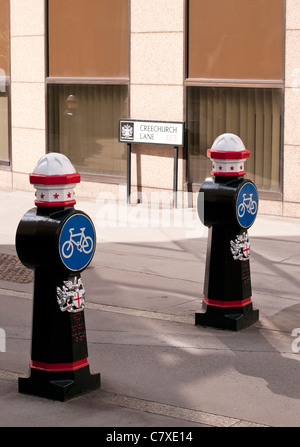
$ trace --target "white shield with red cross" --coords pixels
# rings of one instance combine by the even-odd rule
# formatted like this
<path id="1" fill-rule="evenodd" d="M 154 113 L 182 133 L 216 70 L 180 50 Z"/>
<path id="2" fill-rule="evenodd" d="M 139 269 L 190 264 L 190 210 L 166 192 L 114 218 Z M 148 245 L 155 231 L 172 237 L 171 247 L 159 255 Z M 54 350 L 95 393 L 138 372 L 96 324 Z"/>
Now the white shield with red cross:
<path id="1" fill-rule="evenodd" d="M 235 240 L 234 241 L 230 241 L 230 249 L 233 256 L 234 260 L 238 260 L 243 261 L 248 260 L 250 256 L 250 244 L 249 240 L 248 235 L 245 231 L 241 235 L 237 235 Z"/>
<path id="2" fill-rule="evenodd" d="M 72 281 L 68 280 L 69 281 L 64 281 L 62 287 L 57 287 L 57 301 L 61 311 L 63 312 L 67 311 L 73 313 L 79 312 L 83 310 L 85 306 L 85 290 L 83 286 L 82 280 L 80 278 L 74 277 Z"/>

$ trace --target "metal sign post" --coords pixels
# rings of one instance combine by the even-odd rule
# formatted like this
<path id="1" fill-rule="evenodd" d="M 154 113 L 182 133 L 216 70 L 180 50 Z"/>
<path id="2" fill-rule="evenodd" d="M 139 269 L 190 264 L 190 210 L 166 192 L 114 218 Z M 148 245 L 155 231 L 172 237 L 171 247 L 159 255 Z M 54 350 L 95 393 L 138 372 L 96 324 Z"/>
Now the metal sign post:
<path id="1" fill-rule="evenodd" d="M 178 183 L 178 148 L 176 145 L 174 148 L 174 165 L 173 184 L 173 195 L 174 199 L 173 204 L 174 208 L 177 208 L 177 201 Z"/>
<path id="2" fill-rule="evenodd" d="M 131 144 L 142 144 L 163 145 L 174 146 L 174 162 L 173 185 L 173 191 L 174 197 L 173 204 L 174 208 L 177 208 L 178 176 L 178 146 L 184 146 L 184 123 L 180 122 L 171 122 L 149 121 L 133 120 L 119 119 L 119 142 L 127 143 L 127 203 L 130 204 L 131 184 Z"/>
<path id="3" fill-rule="evenodd" d="M 127 144 L 127 203 L 130 204 L 131 186 L 131 144 Z"/>

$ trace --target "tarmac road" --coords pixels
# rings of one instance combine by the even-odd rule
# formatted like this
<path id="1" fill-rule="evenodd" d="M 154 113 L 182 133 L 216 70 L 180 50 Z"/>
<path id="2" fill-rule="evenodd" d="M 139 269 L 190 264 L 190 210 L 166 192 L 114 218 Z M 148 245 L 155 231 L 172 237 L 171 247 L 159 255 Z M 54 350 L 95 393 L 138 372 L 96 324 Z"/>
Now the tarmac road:
<path id="1" fill-rule="evenodd" d="M 300 427 L 300 296 L 300 219 L 259 215 L 249 233 L 251 249 L 252 302 L 260 312 L 260 319 L 256 324 L 239 332 L 233 332 L 194 326 L 194 315 L 201 310 L 201 304 L 206 254 L 207 232 L 198 221 L 195 211 L 169 208 L 164 217 L 153 220 L 143 205 L 114 204 L 105 210 L 100 202 L 89 200 L 78 200 L 75 208 L 86 212 L 94 221 L 97 232 L 97 251 L 90 266 L 82 274 L 87 300 L 85 314 L 90 368 L 101 373 L 101 389 L 63 403 L 18 393 L 17 377 L 27 375 L 30 356 L 33 281 L 31 272 L 17 262 L 14 241 L 18 222 L 28 209 L 34 206 L 32 193 L 1 190 L 0 195 L 1 206 L 0 247 L 0 328 L 4 331 L 5 339 L 0 340 L 0 349 L 5 341 L 5 352 L 0 352 L 0 427 L 80 426 L 90 427 Z"/>

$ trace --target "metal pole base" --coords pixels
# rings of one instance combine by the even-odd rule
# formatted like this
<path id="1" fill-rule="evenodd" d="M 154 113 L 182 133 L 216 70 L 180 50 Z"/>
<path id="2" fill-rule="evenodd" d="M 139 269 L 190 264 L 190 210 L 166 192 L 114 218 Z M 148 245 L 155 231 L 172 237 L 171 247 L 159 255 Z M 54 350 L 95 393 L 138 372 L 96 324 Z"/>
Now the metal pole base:
<path id="1" fill-rule="evenodd" d="M 96 390 L 100 388 L 100 373 L 90 373 L 89 365 L 72 372 L 52 372 L 36 370 L 32 368 L 30 377 L 26 378 L 18 377 L 19 393 L 29 394 L 63 402 L 80 395 Z"/>
<path id="2" fill-rule="evenodd" d="M 226 309 L 214 306 L 205 305 L 206 311 L 202 313 L 195 313 L 195 325 L 211 327 L 221 329 L 225 329 L 234 331 L 238 331 L 246 328 L 252 325 L 258 321 L 259 317 L 259 310 L 253 308 L 253 304 L 251 303 L 243 307 L 241 307 Z"/>

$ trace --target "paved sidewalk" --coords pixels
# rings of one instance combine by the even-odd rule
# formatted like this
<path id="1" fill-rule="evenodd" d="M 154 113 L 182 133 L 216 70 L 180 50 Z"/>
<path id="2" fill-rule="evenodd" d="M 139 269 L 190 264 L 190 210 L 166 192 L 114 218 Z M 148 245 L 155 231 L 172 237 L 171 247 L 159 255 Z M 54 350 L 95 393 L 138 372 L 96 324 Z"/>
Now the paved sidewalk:
<path id="1" fill-rule="evenodd" d="M 30 355 L 33 282 L 29 272 L 17 263 L 14 242 L 17 226 L 24 213 L 35 205 L 32 193 L 1 190 L 0 261 L 7 260 L 6 271 L 0 263 L 0 327 L 6 334 L 6 352 L 0 352 L 0 426 L 74 426 L 125 427 L 181 427 L 300 426 L 300 389 L 299 385 L 300 359 L 300 342 L 291 332 L 300 326 L 300 220 L 259 215 L 249 233 L 251 245 L 251 275 L 254 306 L 260 310 L 260 319 L 258 323 L 240 332 L 232 332 L 194 326 L 194 314 L 201 309 L 201 304 L 206 254 L 207 230 L 200 223 L 195 210 L 187 209 L 150 210 L 144 205 L 107 204 L 100 200 L 78 200 L 75 208 L 85 211 L 94 221 L 97 232 L 97 251 L 89 268 L 81 274 L 86 290 L 87 306 L 85 312 L 90 365 L 92 369 L 101 373 L 101 389 L 64 403 L 18 394 L 17 378 L 27 373 Z M 300 336 L 300 329 L 294 333 Z"/>

